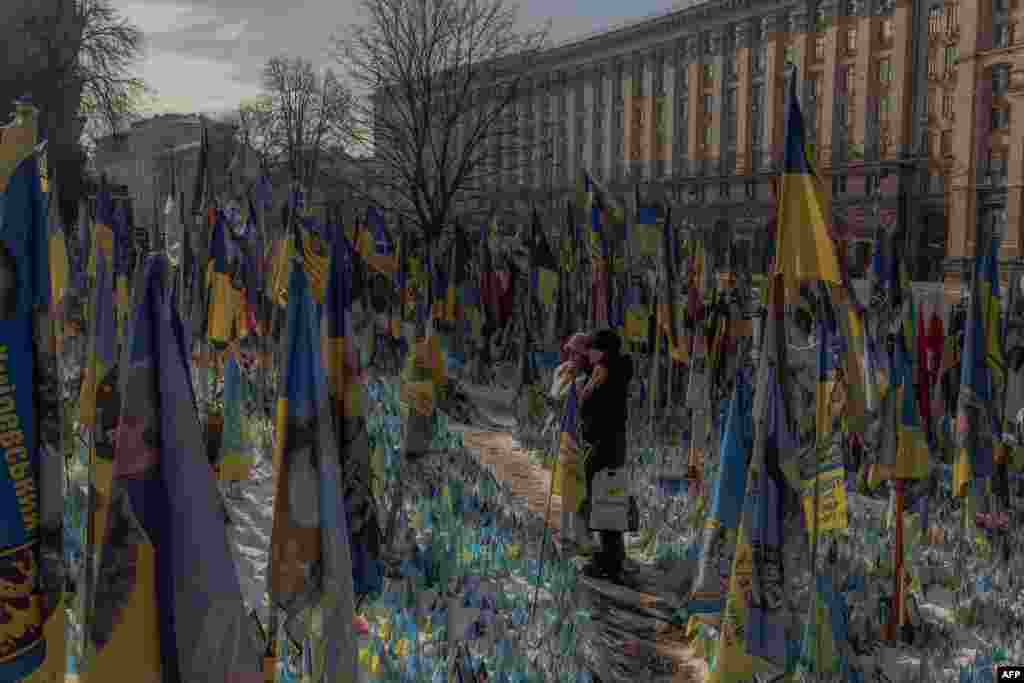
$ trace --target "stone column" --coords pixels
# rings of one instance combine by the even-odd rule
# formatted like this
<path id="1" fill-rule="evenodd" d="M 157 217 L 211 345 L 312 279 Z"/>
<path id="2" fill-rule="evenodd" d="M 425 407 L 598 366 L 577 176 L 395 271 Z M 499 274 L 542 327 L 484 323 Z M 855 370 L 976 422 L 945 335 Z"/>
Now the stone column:
<path id="1" fill-rule="evenodd" d="M 691 164 L 703 157 L 702 140 L 703 127 L 701 120 L 703 113 L 701 109 L 702 75 L 700 71 L 701 67 L 699 60 L 700 48 L 698 36 L 687 36 L 686 41 L 686 46 L 688 77 L 688 91 L 689 105 L 687 123 L 687 133 L 688 139 L 687 156 Z"/>
<path id="2" fill-rule="evenodd" d="M 751 91 L 751 59 L 752 39 L 755 28 L 746 23 L 741 23 L 734 26 L 737 66 L 737 94 L 736 167 L 734 171 L 736 175 L 744 175 L 751 172 L 750 163 Z"/>
<path id="3" fill-rule="evenodd" d="M 1024 129 L 1016 127 L 1011 128 L 1007 164 L 1007 235 L 1004 243 L 1010 250 L 1009 256 L 1017 258 L 1024 257 L 1024 182 Z M 1014 66 L 1011 72 L 1010 90 L 1007 98 L 1011 104 L 1011 122 L 1024 115 L 1024 64 Z"/>
<path id="4" fill-rule="evenodd" d="M 840 34 L 841 24 L 838 20 L 838 0 L 826 0 L 821 4 L 826 16 L 824 65 L 819 96 L 821 103 L 821 114 L 817 129 L 817 138 L 820 164 L 823 170 L 831 168 L 833 156 L 832 152 L 835 104 L 835 76 L 837 67 L 838 51 L 842 35 Z M 831 196 L 831 182 L 826 182 L 821 184 L 825 193 Z"/>
<path id="5" fill-rule="evenodd" d="M 723 47 L 724 37 L 723 33 L 724 29 L 715 29 L 710 34 L 710 44 L 703 47 L 708 51 L 704 56 L 705 64 L 713 65 L 713 82 L 709 83 L 701 80 L 701 95 L 712 94 L 712 107 L 711 116 L 706 119 L 712 130 L 711 144 L 705 148 L 706 157 L 719 165 L 723 162 L 722 124 L 723 120 L 723 89 L 725 80 Z"/>
<path id="6" fill-rule="evenodd" d="M 781 164 L 784 141 L 785 113 L 785 72 L 786 58 L 785 53 L 788 40 L 789 25 L 785 15 L 771 15 L 764 18 L 767 44 L 767 58 L 765 82 L 765 145 L 773 163 Z"/>
<path id="7" fill-rule="evenodd" d="M 953 168 L 950 177 L 949 206 L 949 225 L 947 241 L 947 255 L 952 259 L 972 257 L 977 222 L 976 181 L 976 172 L 979 161 L 976 157 L 976 123 L 979 117 L 975 105 L 980 66 L 976 60 L 968 58 L 977 51 L 979 30 L 978 19 L 980 14 L 977 0 L 967 0 L 960 3 L 959 15 L 960 27 L 959 52 L 962 57 L 957 68 L 955 104 L 955 115 L 956 125 L 953 129 Z M 952 280 L 957 281 L 954 273 Z"/>
<path id="8" fill-rule="evenodd" d="M 871 17 L 862 15 L 855 20 L 857 35 L 857 47 L 853 72 L 848 75 L 848 90 L 852 90 L 851 107 L 849 114 L 851 118 L 851 127 L 850 144 L 859 146 L 863 151 L 866 147 L 869 90 L 872 86 L 871 72 L 873 47 L 876 42 L 876 30 Z"/>
<path id="9" fill-rule="evenodd" d="M 665 145 L 661 153 L 665 156 L 665 166 L 666 172 L 670 177 L 677 175 L 678 169 L 675 168 L 675 138 L 679 133 L 676 129 L 677 116 L 675 87 L 676 83 L 676 66 L 675 55 L 667 51 L 665 55 L 663 82 L 664 86 Z"/>
<path id="10" fill-rule="evenodd" d="M 643 152 L 642 179 L 649 180 L 654 176 L 655 166 L 654 161 L 657 157 L 658 151 L 655 144 L 655 133 L 656 125 L 654 104 L 658 95 L 654 90 L 655 81 L 654 74 L 658 61 L 656 53 L 650 52 L 643 57 L 643 68 L 642 73 L 644 98 L 643 103 L 643 120 L 644 124 L 642 131 L 644 138 L 641 144 Z"/>

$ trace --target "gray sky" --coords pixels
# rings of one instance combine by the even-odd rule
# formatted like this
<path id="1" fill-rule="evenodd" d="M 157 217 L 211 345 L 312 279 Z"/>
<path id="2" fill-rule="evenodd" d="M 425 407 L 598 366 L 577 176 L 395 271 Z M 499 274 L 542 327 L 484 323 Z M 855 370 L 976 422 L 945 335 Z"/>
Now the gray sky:
<path id="1" fill-rule="evenodd" d="M 113 0 L 114 5 L 146 33 L 146 54 L 138 66 L 138 73 L 157 91 L 148 109 L 154 113 L 173 112 L 216 113 L 234 108 L 241 100 L 258 95 L 260 69 L 268 58 L 280 54 L 311 58 L 316 65 L 329 66 L 328 48 L 330 36 L 340 27 L 360 20 L 351 0 L 307 0 L 299 4 L 278 0 Z M 557 42 L 669 9 L 672 0 L 520 0 L 520 18 L 524 26 L 535 26 L 551 20 L 551 39 Z"/>

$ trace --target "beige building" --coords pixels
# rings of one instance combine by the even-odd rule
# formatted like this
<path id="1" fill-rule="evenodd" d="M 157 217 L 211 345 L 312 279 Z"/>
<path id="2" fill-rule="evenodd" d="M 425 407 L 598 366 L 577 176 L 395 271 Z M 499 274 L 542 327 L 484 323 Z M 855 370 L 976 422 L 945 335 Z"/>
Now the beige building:
<path id="1" fill-rule="evenodd" d="M 721 264 L 733 244 L 734 265 L 756 271 L 765 268 L 766 229 L 774 211 L 770 186 L 781 165 L 788 65 L 795 65 L 811 148 L 831 201 L 834 224 L 851 241 L 850 266 L 856 276 L 864 272 L 877 226 L 892 226 L 900 234 L 911 276 L 916 281 L 958 281 L 979 224 L 1005 227 L 1004 258 L 1020 255 L 1024 229 L 1024 125 L 1012 125 L 1024 110 L 1013 111 L 1024 91 L 1024 29 L 1016 29 L 1024 13 L 1013 0 L 827 0 L 776 3 L 765 0 L 710 0 L 549 49 L 529 78 L 527 95 L 510 114 L 524 140 L 542 144 L 551 153 L 536 160 L 495 158 L 501 171 L 493 183 L 498 203 L 517 213 L 531 200 L 555 199 L 554 221 L 582 169 L 589 169 L 627 203 L 638 183 L 644 195 L 663 198 L 673 206 L 676 222 L 710 234 Z"/>
<path id="2" fill-rule="evenodd" d="M 135 122 L 127 132 L 98 140 L 94 162 L 96 173 L 105 175 L 111 182 L 127 186 L 133 204 L 136 223 L 141 226 L 152 226 L 157 211 L 162 212 L 172 184 L 170 177 L 175 176 L 179 197 L 184 196 L 187 208 L 191 209 L 194 178 L 198 167 L 199 153 L 203 123 L 198 115 L 167 114 Z M 235 149 L 232 129 L 228 125 L 206 120 L 210 143 L 210 166 L 215 192 L 220 190 Z"/>

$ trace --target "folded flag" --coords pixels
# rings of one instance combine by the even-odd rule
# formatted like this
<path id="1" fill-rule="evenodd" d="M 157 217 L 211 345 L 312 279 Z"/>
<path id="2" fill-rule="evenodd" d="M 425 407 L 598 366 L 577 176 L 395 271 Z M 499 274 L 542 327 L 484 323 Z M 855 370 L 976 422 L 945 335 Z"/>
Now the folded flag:
<path id="1" fill-rule="evenodd" d="M 835 247 L 828 231 L 829 213 L 819 186 L 819 182 L 807 153 L 804 122 L 797 93 L 798 80 L 795 70 L 792 74 L 787 104 L 784 165 L 781 178 L 778 202 L 778 233 L 775 272 L 785 275 L 788 290 L 796 281 L 817 280 L 838 284 L 842 282 Z"/>
<path id="2" fill-rule="evenodd" d="M 271 603 L 285 614 L 285 629 L 295 641 L 309 635 L 313 645 L 313 681 L 357 680 L 357 653 L 352 621 L 354 602 L 351 558 L 337 442 L 333 430 L 316 307 L 304 268 L 291 268 L 280 397 L 278 401 L 275 464 L 277 483 L 270 554 L 269 589 Z"/>
<path id="3" fill-rule="evenodd" d="M 222 507 L 212 471 L 205 458 L 194 456 L 204 451 L 181 321 L 170 302 L 165 283 L 171 278 L 166 257 L 158 254 L 149 260 L 133 322 L 123 419 L 120 426 L 115 456 L 110 511 L 105 530 L 87 640 L 89 664 L 82 681 L 97 682 L 115 680 L 225 683 L 231 681 L 254 683 L 261 682 L 261 645 L 256 641 L 245 607 L 227 536 Z"/>

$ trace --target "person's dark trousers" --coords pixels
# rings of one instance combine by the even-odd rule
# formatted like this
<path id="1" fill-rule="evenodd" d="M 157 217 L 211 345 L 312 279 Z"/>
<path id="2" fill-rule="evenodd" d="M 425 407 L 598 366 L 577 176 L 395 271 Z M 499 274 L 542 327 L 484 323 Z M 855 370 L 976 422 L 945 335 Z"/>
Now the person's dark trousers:
<path id="1" fill-rule="evenodd" d="M 585 468 L 588 512 L 592 494 L 592 486 L 594 477 L 598 471 L 608 468 L 621 468 L 626 466 L 626 434 L 623 432 L 616 435 L 610 443 L 595 444 L 593 456 L 587 460 Z M 608 574 L 617 574 L 621 572 L 625 558 L 624 533 L 615 531 L 599 531 L 601 547 L 594 557 L 595 564 Z"/>

